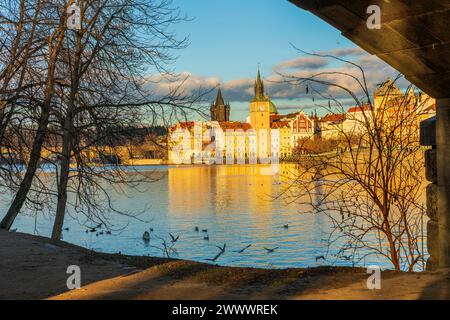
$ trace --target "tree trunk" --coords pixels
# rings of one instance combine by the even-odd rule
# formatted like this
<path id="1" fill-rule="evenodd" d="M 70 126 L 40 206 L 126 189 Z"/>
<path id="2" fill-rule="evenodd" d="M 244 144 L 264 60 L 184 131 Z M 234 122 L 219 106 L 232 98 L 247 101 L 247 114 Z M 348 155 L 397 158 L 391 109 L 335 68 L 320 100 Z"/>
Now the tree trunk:
<path id="1" fill-rule="evenodd" d="M 390 250 L 391 261 L 396 271 L 400 271 L 400 262 L 398 257 L 398 253 L 396 248 L 395 245 L 391 228 L 389 221 L 385 218 L 385 232 L 389 244 Z"/>
<path id="2" fill-rule="evenodd" d="M 81 33 L 77 32 L 75 36 L 76 50 L 74 57 L 74 62 L 71 80 L 71 86 L 66 117 L 65 118 L 63 126 L 63 144 L 58 187 L 58 195 L 56 213 L 52 234 L 52 240 L 60 240 L 61 238 L 67 203 L 67 188 L 69 180 L 70 170 L 70 161 L 73 148 L 74 130 L 74 113 L 76 106 L 76 98 L 79 92 L 81 74 L 80 67 L 80 62 L 82 54 Z"/>
<path id="3" fill-rule="evenodd" d="M 49 116 L 49 111 L 47 107 L 41 114 L 38 130 L 35 137 L 26 172 L 13 201 L 7 213 L 0 224 L 0 228 L 3 229 L 10 230 L 11 227 L 15 219 L 19 213 L 26 199 L 32 184 L 33 179 L 38 167 L 41 154 L 42 146 L 45 140 L 46 132 Z"/>
<path id="4" fill-rule="evenodd" d="M 42 148 L 45 141 L 49 119 L 52 100 L 54 92 L 55 74 L 56 64 L 60 49 L 60 46 L 64 38 L 64 30 L 65 20 L 62 18 L 59 30 L 59 34 L 54 47 L 50 47 L 50 53 L 48 63 L 48 68 L 44 99 L 41 108 L 41 114 L 39 120 L 38 130 L 34 139 L 29 161 L 28 163 L 26 172 L 12 203 L 8 210 L 8 212 L 0 223 L 0 228 L 3 229 L 10 230 L 13 223 L 23 206 L 27 198 L 28 193 L 30 189 L 40 161 Z"/>
<path id="5" fill-rule="evenodd" d="M 62 155 L 61 159 L 59 180 L 58 187 L 58 196 L 55 220 L 52 233 L 52 240 L 60 240 L 62 232 L 64 221 L 66 209 L 67 199 L 67 187 L 69 179 L 70 169 L 70 158 L 72 147 L 72 134 L 73 120 L 71 115 L 68 115 L 65 120 L 64 126 L 63 145 Z"/>

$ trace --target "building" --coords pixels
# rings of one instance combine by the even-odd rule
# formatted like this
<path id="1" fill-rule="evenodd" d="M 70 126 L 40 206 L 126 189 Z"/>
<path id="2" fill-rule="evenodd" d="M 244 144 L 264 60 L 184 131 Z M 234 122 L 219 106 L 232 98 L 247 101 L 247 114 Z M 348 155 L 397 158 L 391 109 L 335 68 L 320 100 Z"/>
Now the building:
<path id="1" fill-rule="evenodd" d="M 217 97 L 215 103 L 212 103 L 210 109 L 211 117 L 211 121 L 223 122 L 230 121 L 230 114 L 231 108 L 229 103 L 225 104 L 222 94 L 221 89 L 219 88 L 217 93 Z"/>
<path id="2" fill-rule="evenodd" d="M 215 133 L 215 151 L 217 155 L 224 156 L 223 163 L 235 162 L 238 164 L 244 164 L 248 162 L 256 163 L 255 162 L 257 151 L 256 135 L 250 124 L 239 122 L 219 122 L 220 129 Z M 216 159 L 216 163 L 221 160 L 219 156 Z"/>
<path id="3" fill-rule="evenodd" d="M 417 115 L 417 122 L 415 125 L 419 126 L 420 122 L 429 118 L 435 115 L 436 109 L 435 99 L 433 99 L 427 95 L 421 92 L 415 93 L 412 86 L 404 93 L 396 87 L 393 81 L 388 78 L 388 80 L 378 85 L 374 92 L 374 102 L 372 106 L 368 104 L 350 108 L 347 113 L 343 129 L 346 134 L 362 134 L 368 126 L 376 121 L 386 126 L 398 126 L 399 116 L 403 111 L 409 113 L 413 110 Z"/>
<path id="4" fill-rule="evenodd" d="M 313 137 L 317 129 L 317 116 L 311 118 L 303 112 L 298 112 L 285 115 L 280 115 L 277 108 L 265 91 L 259 68 L 254 87 L 254 98 L 250 101 L 249 116 L 246 123 L 230 121 L 230 103 L 225 104 L 221 90 L 219 87 L 215 103 L 211 103 L 211 122 L 193 122 L 179 123 L 170 128 L 168 141 L 169 149 L 168 155 L 170 163 L 208 163 L 212 162 L 219 163 L 231 162 L 238 163 L 267 163 L 290 157 L 298 140 Z"/>
<path id="5" fill-rule="evenodd" d="M 250 103 L 250 125 L 255 131 L 258 138 L 258 145 L 257 154 L 260 159 L 269 158 L 271 154 L 271 124 L 272 126 L 271 116 L 277 115 L 278 111 L 274 103 L 271 101 L 269 96 L 265 94 L 264 83 L 261 78 L 260 70 L 258 68 L 258 73 L 254 88 L 254 97 Z"/>
<path id="6" fill-rule="evenodd" d="M 371 121 L 372 117 L 372 112 L 369 105 L 362 105 L 364 106 L 353 107 L 349 108 L 348 113 L 347 111 L 346 117 L 342 125 L 342 128 L 345 133 L 351 135 L 358 135 L 363 133 L 366 127 L 366 123 Z"/>
<path id="7" fill-rule="evenodd" d="M 382 108 L 387 104 L 394 99 L 403 99 L 404 95 L 395 85 L 393 80 L 389 77 L 384 83 L 378 84 L 374 92 L 374 99 L 373 106 L 375 110 Z"/>
<path id="8" fill-rule="evenodd" d="M 273 123 L 271 127 L 271 136 L 272 152 L 271 154 L 272 158 L 280 158 L 282 159 L 290 157 L 292 154 L 293 147 L 292 138 L 292 133 L 291 124 L 287 121 L 279 121 Z"/>
<path id="9" fill-rule="evenodd" d="M 342 133 L 344 127 L 344 123 L 346 119 L 346 114 L 328 114 L 318 120 L 319 122 L 320 133 L 319 134 L 322 139 L 338 139 Z"/>
<path id="10" fill-rule="evenodd" d="M 246 123 L 229 121 L 230 104 L 225 104 L 220 88 L 218 92 L 216 102 L 211 105 L 211 117 L 213 121 L 178 124 L 172 128 L 171 133 L 181 130 L 186 129 L 184 133 L 176 135 L 179 139 L 180 135 L 191 140 L 181 143 L 169 138 L 169 161 L 203 163 L 243 163 L 265 163 L 279 159 L 291 158 L 294 148 L 298 147 L 300 141 L 316 137 L 328 140 L 336 140 L 344 136 L 361 135 L 365 133 L 368 126 L 376 121 L 382 121 L 383 125 L 395 125 L 395 119 L 399 112 L 413 108 L 418 114 L 420 120 L 425 120 L 435 115 L 436 109 L 435 100 L 422 93 L 417 94 L 411 89 L 404 93 L 396 87 L 393 81 L 389 79 L 377 86 L 374 92 L 374 103 L 349 108 L 347 113 L 330 113 L 320 118 L 316 113 L 309 116 L 302 112 L 296 112 L 284 115 L 279 114 L 277 108 L 265 91 L 264 85 L 259 68 L 254 87 L 254 96 L 250 103 L 250 115 Z M 180 153 L 175 157 L 172 147 L 178 150 L 187 150 Z"/>
<path id="11" fill-rule="evenodd" d="M 290 135 L 291 149 L 298 146 L 299 141 L 310 138 L 314 136 L 316 131 L 316 123 L 317 119 L 312 116 L 311 117 L 307 115 L 303 112 L 298 112 L 285 115 L 280 115 L 272 116 L 272 128 L 279 122 L 288 122 L 290 129 Z M 292 153 L 292 149 L 291 151 L 288 153 Z"/>

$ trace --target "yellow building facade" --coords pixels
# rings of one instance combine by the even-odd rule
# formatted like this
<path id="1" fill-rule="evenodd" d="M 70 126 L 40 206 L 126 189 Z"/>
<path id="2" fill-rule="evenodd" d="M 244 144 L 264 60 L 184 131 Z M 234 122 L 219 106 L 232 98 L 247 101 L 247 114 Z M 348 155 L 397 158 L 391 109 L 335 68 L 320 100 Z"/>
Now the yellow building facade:
<path id="1" fill-rule="evenodd" d="M 255 94 L 253 99 L 250 104 L 250 124 L 255 131 L 258 138 L 258 146 L 257 150 L 258 158 L 262 159 L 266 158 L 267 159 L 272 155 L 271 146 L 272 148 L 271 137 L 271 124 L 272 126 L 271 115 L 279 114 L 276 106 L 271 101 L 269 96 L 265 94 L 264 83 L 261 78 L 260 70 L 258 70 L 258 74 L 255 83 L 254 90 Z"/>

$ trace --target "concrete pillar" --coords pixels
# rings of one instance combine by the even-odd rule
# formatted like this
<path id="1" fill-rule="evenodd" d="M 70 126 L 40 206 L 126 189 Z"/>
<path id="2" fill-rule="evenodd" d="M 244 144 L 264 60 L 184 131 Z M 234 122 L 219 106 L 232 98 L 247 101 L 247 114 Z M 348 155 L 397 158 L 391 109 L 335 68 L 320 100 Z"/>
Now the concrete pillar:
<path id="1" fill-rule="evenodd" d="M 439 232 L 437 198 L 437 174 L 436 169 L 437 165 L 436 160 L 436 149 L 428 149 L 425 153 L 426 179 L 431 182 L 426 188 L 427 204 L 427 214 L 429 218 L 427 225 L 427 247 L 429 255 L 426 268 L 429 271 L 433 271 L 439 268 Z"/>
<path id="2" fill-rule="evenodd" d="M 450 98 L 445 99 L 437 99 L 437 105 L 436 128 L 437 154 L 436 152 L 437 170 L 437 204 L 439 244 L 439 267 L 444 268 L 450 268 Z"/>
<path id="3" fill-rule="evenodd" d="M 434 117 L 421 122 L 420 137 L 421 145 L 432 148 L 425 150 L 425 173 L 426 179 L 431 183 L 426 187 L 427 205 L 427 214 L 429 218 L 427 225 L 427 246 L 429 257 L 427 261 L 426 268 L 429 271 L 433 271 L 439 268 L 439 228 L 438 219 L 437 196 L 437 163 L 436 159 L 437 155 L 436 144 L 436 118 Z"/>

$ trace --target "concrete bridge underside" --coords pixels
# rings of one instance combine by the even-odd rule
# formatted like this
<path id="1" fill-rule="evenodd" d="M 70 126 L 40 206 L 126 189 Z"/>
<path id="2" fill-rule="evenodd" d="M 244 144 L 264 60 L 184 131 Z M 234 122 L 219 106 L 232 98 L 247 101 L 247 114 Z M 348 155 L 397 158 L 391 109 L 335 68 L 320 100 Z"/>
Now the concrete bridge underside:
<path id="1" fill-rule="evenodd" d="M 436 135 L 436 147 L 434 153 L 437 174 L 435 184 L 436 204 L 436 247 L 433 254 L 439 267 L 450 267 L 450 165 L 446 162 L 450 160 L 450 6 L 450 0 L 428 0 L 424 1 L 406 0 L 288 0 L 299 7 L 309 11 L 341 31 L 343 35 L 368 52 L 376 55 L 403 74 L 411 82 L 437 100 Z M 382 28 L 378 30 L 371 30 L 367 28 L 367 9 L 371 4 L 380 6 L 382 14 Z"/>

